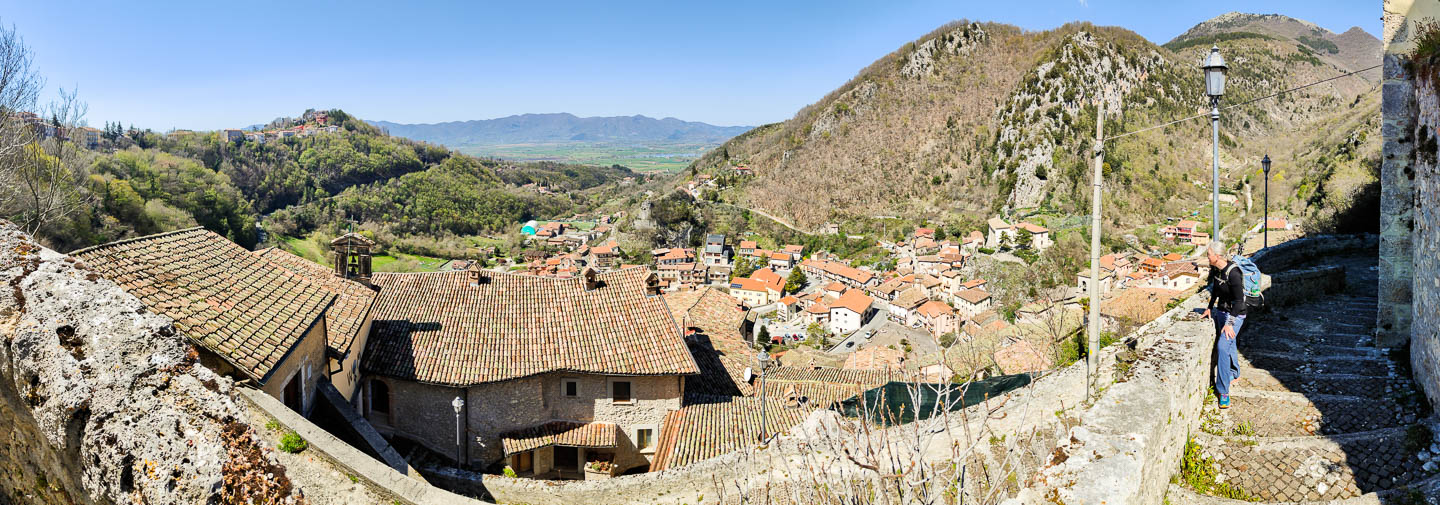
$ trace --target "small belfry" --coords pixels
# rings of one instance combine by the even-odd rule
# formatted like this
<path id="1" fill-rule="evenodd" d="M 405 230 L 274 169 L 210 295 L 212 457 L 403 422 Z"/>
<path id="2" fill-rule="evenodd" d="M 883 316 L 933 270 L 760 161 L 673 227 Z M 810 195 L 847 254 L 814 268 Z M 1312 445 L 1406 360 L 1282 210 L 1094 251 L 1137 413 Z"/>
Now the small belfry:
<path id="1" fill-rule="evenodd" d="M 351 231 L 331 241 L 331 248 L 334 255 L 335 275 L 357 281 L 369 286 L 372 272 L 371 251 L 375 243 L 362 235 Z"/>

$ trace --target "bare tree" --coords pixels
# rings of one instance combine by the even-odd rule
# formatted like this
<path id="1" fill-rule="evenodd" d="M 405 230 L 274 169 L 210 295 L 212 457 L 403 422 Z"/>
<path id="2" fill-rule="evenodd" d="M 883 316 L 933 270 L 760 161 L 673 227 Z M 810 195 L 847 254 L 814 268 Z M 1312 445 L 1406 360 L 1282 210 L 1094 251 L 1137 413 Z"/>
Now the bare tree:
<path id="1" fill-rule="evenodd" d="M 8 28 L 0 26 L 0 202 L 13 202 L 18 195 L 17 179 L 19 166 L 24 155 L 23 148 L 35 142 L 37 131 L 21 115 L 35 109 L 40 91 L 44 85 L 44 81 L 33 68 L 32 54 L 13 26 Z"/>
<path id="2" fill-rule="evenodd" d="M 84 189 L 83 170 L 91 154 L 69 137 L 84 125 L 84 117 L 88 108 L 86 104 L 77 100 L 77 92 L 61 88 L 58 100 L 46 107 L 52 122 L 58 125 L 55 135 L 23 147 L 16 166 L 19 198 L 14 201 L 19 207 L 14 214 L 25 232 L 33 236 L 46 225 L 69 215 L 91 204 L 91 195 Z"/>

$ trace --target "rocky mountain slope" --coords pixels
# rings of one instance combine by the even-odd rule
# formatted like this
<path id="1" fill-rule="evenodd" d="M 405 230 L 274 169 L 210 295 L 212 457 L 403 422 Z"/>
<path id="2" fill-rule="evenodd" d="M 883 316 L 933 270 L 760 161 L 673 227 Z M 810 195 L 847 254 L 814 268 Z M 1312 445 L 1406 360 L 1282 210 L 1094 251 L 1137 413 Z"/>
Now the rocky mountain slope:
<path id="1" fill-rule="evenodd" d="M 1203 23 L 1162 47 L 1125 29 L 1074 23 L 1049 31 L 1029 32 L 1007 25 L 961 21 L 941 27 L 875 62 L 847 83 L 785 122 L 759 127 L 724 144 L 691 165 L 694 172 L 722 174 L 743 163 L 757 174 L 718 194 L 719 199 L 768 212 L 813 229 L 823 222 L 839 222 L 852 229 L 865 229 L 874 215 L 897 215 L 946 220 L 962 214 L 972 220 L 1000 210 L 1061 216 L 1087 214 L 1096 103 L 1107 106 L 1107 136 L 1202 113 L 1208 108 L 1197 64 L 1212 44 L 1219 44 L 1231 67 L 1226 106 L 1379 63 L 1380 41 L 1358 29 L 1338 35 L 1283 16 L 1228 14 Z M 1259 157 L 1267 153 L 1276 161 L 1271 184 L 1271 208 L 1320 221 L 1362 195 L 1378 162 L 1378 69 L 1225 111 L 1222 121 L 1222 191 L 1243 193 L 1246 180 L 1258 186 Z M 1208 199 L 1211 134 L 1208 121 L 1198 119 L 1107 142 L 1105 162 L 1108 225 L 1126 229 L 1153 223 L 1160 217 L 1198 212 Z"/>

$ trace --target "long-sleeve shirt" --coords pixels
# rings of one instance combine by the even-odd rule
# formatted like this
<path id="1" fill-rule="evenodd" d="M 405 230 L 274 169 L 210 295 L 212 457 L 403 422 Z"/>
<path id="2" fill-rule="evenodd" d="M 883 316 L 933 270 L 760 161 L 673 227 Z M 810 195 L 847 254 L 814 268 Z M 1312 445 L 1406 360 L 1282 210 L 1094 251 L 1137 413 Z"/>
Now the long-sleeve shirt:
<path id="1" fill-rule="evenodd" d="M 1227 312 L 1233 316 L 1245 316 L 1247 306 L 1244 285 L 1244 275 L 1239 267 L 1227 263 L 1226 267 L 1218 269 L 1211 267 L 1209 275 L 1209 283 L 1212 295 L 1209 304 L 1210 309 L 1218 308 Z M 1227 273 L 1222 279 L 1222 274 Z"/>

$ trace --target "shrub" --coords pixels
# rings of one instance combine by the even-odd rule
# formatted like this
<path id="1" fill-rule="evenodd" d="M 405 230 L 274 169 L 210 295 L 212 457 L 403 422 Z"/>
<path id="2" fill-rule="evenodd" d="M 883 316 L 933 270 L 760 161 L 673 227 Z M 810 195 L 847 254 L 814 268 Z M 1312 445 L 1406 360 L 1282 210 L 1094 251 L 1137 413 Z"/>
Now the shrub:
<path id="1" fill-rule="evenodd" d="M 282 437 L 278 446 L 279 450 L 289 453 L 298 453 L 308 448 L 308 443 L 294 431 L 289 431 Z"/>
<path id="2" fill-rule="evenodd" d="M 508 465 L 504 467 L 502 472 L 505 477 L 512 478 L 517 478 L 517 473 Z"/>

